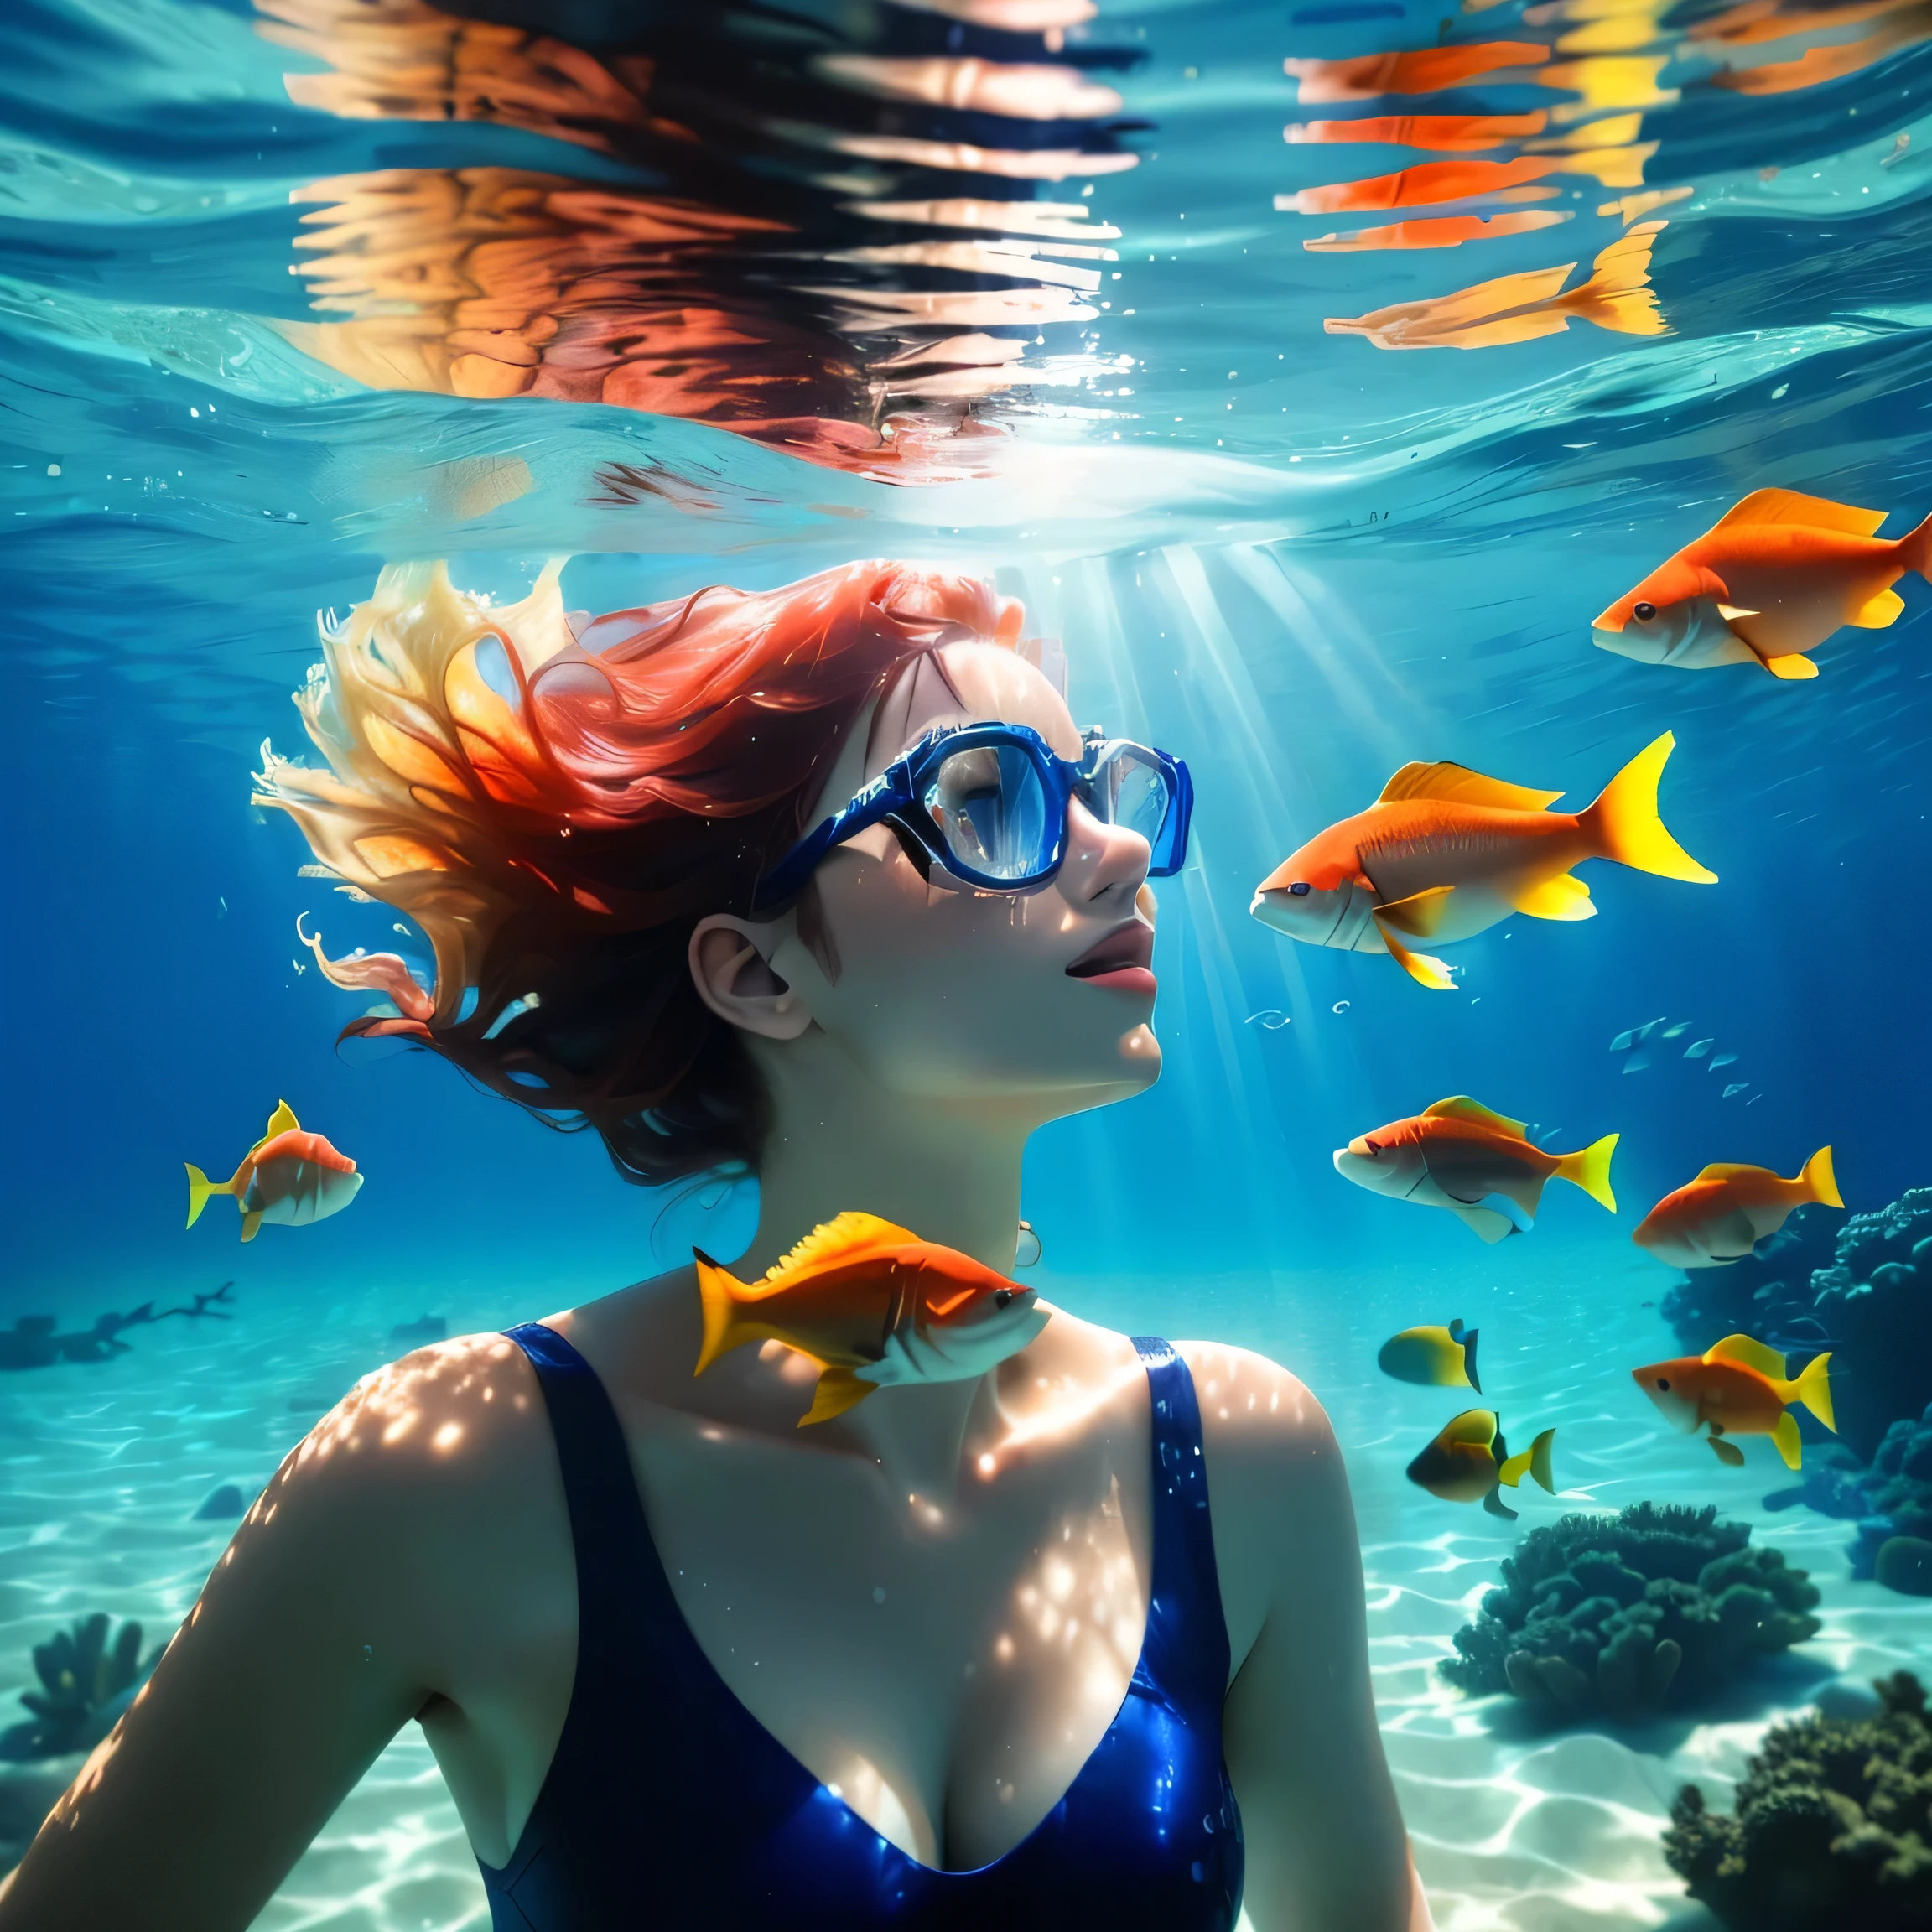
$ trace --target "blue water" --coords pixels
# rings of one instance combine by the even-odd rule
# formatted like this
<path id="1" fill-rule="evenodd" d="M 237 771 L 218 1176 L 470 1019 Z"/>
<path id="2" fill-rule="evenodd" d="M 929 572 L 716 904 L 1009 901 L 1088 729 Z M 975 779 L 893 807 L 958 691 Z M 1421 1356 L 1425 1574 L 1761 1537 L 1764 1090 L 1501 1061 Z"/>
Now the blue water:
<path id="1" fill-rule="evenodd" d="M 515 595 L 565 553 L 565 604 L 601 610 L 729 581 L 747 589 L 865 555 L 942 560 L 989 575 L 1064 644 L 1075 715 L 1171 747 L 1192 766 L 1199 816 L 1187 870 L 1166 884 L 1156 956 L 1167 1072 L 1132 1104 L 1042 1133 L 1026 1175 L 1046 1265 L 1084 1311 L 1312 1353 L 1296 1362 L 1344 1427 L 1366 1521 L 1396 1533 L 1395 1446 L 1409 1410 L 1353 1352 L 1380 1333 L 1342 1284 L 1407 1280 L 1560 1311 L 1576 1348 L 1622 1348 L 1670 1280 L 1624 1240 L 1638 1213 L 1706 1160 L 1791 1171 L 1821 1141 L 1864 1208 L 1931 1181 L 1932 588 L 1909 579 L 1890 628 L 1841 631 L 1814 683 L 1637 665 L 1591 648 L 1589 620 L 1748 490 L 1774 484 L 1892 512 L 1888 535 L 1932 511 L 1932 34 L 1905 11 L 1792 37 L 1718 38 L 1716 7 L 1104 4 L 1050 47 L 1039 34 L 963 28 L 951 48 L 999 68 L 1055 64 L 1118 104 L 1069 93 L 1058 116 L 880 104 L 812 66 L 826 55 L 944 52 L 950 15 L 804 5 L 789 13 L 549 11 L 543 23 L 588 61 L 650 50 L 665 113 L 691 132 L 668 143 L 622 115 L 397 104 L 384 49 L 448 43 L 454 15 L 402 1 L 12 0 L 0 21 L 0 524 L 9 834 L 0 1008 L 9 1016 L 0 1311 L 85 1324 L 234 1280 L 236 1321 L 133 1333 L 137 1355 L 0 1379 L 0 1436 L 44 1442 L 96 1400 L 136 1440 L 167 1376 L 228 1393 L 253 1419 L 195 1478 L 259 1483 L 305 1423 L 286 1400 L 384 1358 L 387 1326 L 428 1311 L 461 1327 L 531 1317 L 743 1239 L 751 1190 L 718 1187 L 667 1202 L 623 1187 L 593 1138 L 548 1131 L 395 1046 L 338 1051 L 336 1031 L 366 1003 L 321 982 L 297 942 L 299 916 L 333 953 L 387 941 L 392 916 L 295 868 L 309 856 L 280 816 L 247 803 L 259 746 L 299 750 L 289 696 L 317 656 L 317 611 L 340 612 L 385 561 L 446 555 L 460 582 Z M 1702 890 L 1603 866 L 1591 869 L 1600 917 L 1586 926 L 1518 918 L 1453 949 L 1457 989 L 1426 995 L 1386 960 L 1300 947 L 1249 920 L 1255 883 L 1321 827 L 1366 805 L 1395 767 L 1446 757 L 1519 783 L 1565 790 L 1573 808 L 1661 730 L 1677 747 L 1662 811 L 1682 844 L 1721 875 Z M 546 195 L 547 283 L 631 277 L 618 309 L 728 314 L 786 417 L 853 433 L 761 429 L 738 401 L 751 392 L 668 374 L 656 388 L 584 394 L 500 392 L 447 374 L 472 321 L 437 278 L 488 279 L 453 216 L 452 183 Z M 1328 1154 L 1350 1135 L 1460 1090 L 1576 1145 L 1622 1134 L 1618 1223 L 1557 1190 L 1533 1239 L 1505 1250 L 1346 1187 Z M 1276 199 L 1461 156 L 1382 145 L 1288 144 L 1283 128 L 1318 118 L 1406 113 L 1549 117 L 1545 137 L 1601 124 L 1619 149 L 1654 142 L 1636 187 L 1554 172 L 1540 198 L 1299 214 Z M 1637 221 L 1654 221 L 1648 282 L 1666 333 L 1567 330 L 1495 347 L 1383 349 L 1323 329 L 1562 262 L 1571 285 Z M 279 1097 L 351 1153 L 369 1184 L 350 1213 L 241 1248 L 217 1215 L 184 1234 L 180 1162 L 225 1172 Z M 14 1473 L 37 1499 L 8 1532 L 0 1694 L 51 1623 L 108 1604 L 101 1571 L 44 1560 L 29 1519 L 86 1506 L 179 1525 L 192 1499 L 166 1456 L 125 1489 L 23 1447 Z M 1581 1840 L 1543 1915 L 1511 1916 L 1528 1880 L 1446 1877 L 1445 1923 L 1571 1927 L 1659 1922 L 1669 1882 L 1594 1872 Z M 1321 103 L 1283 62 L 1521 42 L 1518 65 L 1448 89 Z M 898 316 L 900 342 L 988 334 L 1007 345 L 1001 381 L 894 392 L 865 371 Z M 1461 247 L 1310 252 L 1303 243 L 1365 227 L 1475 212 L 1569 218 Z M 975 196 L 1059 209 L 1047 238 L 852 212 L 853 205 Z M 1611 1041 L 1663 1015 L 1733 1063 L 1629 1068 Z M 406 340 L 445 372 L 426 388 L 381 386 L 319 324 L 358 326 L 399 369 Z M 220 1541 L 114 1574 L 178 1614 Z M 651 252 L 639 210 L 672 204 L 738 225 L 722 240 Z M 1834 79 L 1785 70 L 1815 49 L 1877 37 Z M 427 1920 L 450 1925 L 477 1909 L 450 1877 Z M 1929 1636 L 1874 1598 L 1899 1657 Z M 292 1338 L 306 1318 L 327 1336 L 313 1375 Z M 1617 197 L 1686 190 L 1627 218 Z"/>

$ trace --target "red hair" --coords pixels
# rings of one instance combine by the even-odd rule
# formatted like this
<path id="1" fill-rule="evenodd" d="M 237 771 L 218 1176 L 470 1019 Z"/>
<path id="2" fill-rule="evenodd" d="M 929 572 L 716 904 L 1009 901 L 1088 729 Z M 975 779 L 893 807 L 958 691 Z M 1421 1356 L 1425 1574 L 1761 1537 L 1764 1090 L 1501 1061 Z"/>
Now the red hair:
<path id="1" fill-rule="evenodd" d="M 756 1166 L 764 1099 L 739 1036 L 699 1000 L 686 963 L 690 933 L 705 914 L 747 911 L 756 880 L 795 841 L 853 723 L 905 661 L 954 641 L 1016 643 L 1021 610 L 975 579 L 894 564 L 865 562 L 761 594 L 713 586 L 673 602 L 609 613 L 572 635 L 552 565 L 522 602 L 501 610 L 455 589 L 441 564 L 385 569 L 372 597 L 322 634 L 325 658 L 295 699 L 327 770 L 299 767 L 264 749 L 255 803 L 287 810 L 304 833 L 323 873 L 413 917 L 434 948 L 434 984 L 425 989 L 395 953 L 326 958 L 319 937 L 308 942 L 336 985 L 381 990 L 388 998 L 344 1033 L 410 1036 L 557 1125 L 595 1127 L 626 1176 L 644 1183 Z"/>

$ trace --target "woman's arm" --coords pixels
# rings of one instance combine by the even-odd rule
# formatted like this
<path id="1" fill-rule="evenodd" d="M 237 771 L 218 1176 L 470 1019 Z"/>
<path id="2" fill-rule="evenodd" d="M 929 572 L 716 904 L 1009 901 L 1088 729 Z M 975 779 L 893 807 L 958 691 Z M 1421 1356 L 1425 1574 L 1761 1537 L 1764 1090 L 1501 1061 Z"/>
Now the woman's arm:
<path id="1" fill-rule="evenodd" d="M 498 1364 L 467 1359 L 478 1345 L 454 1343 L 412 1357 L 363 1383 L 290 1454 L 219 1561 L 198 1602 L 131 1709 L 91 1758 L 0 1893 L 0 1932 L 238 1932 L 250 1924 L 309 1842 L 397 1729 L 449 1682 L 453 1633 L 466 1622 L 460 1595 L 479 1562 L 499 1557 L 479 1508 L 496 1414 L 478 1400 Z"/>
<path id="2" fill-rule="evenodd" d="M 1343 1460 L 1326 1415 L 1309 1392 L 1283 1368 L 1248 1352 L 1207 1346 L 1187 1348 L 1202 1411 L 1217 1555 L 1237 1670 L 1224 1706 L 1224 1751 L 1244 1825 L 1247 1914 L 1259 1932 L 1426 1932 L 1431 1923 L 1413 1866 L 1378 1729 L 1370 1688 L 1362 1563 Z"/>

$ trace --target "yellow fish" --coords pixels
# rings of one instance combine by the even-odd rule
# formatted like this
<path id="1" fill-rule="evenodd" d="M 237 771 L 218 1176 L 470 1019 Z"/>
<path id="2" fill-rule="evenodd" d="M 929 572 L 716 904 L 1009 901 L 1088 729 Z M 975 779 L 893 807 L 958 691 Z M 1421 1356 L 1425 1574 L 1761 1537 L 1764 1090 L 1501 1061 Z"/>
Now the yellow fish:
<path id="1" fill-rule="evenodd" d="M 1391 1378 L 1423 1385 L 1466 1386 L 1481 1392 L 1476 1366 L 1478 1330 L 1465 1330 L 1459 1318 L 1446 1326 L 1421 1326 L 1404 1330 L 1386 1342 L 1378 1354 L 1378 1368 Z"/>
<path id="2" fill-rule="evenodd" d="M 869 1214 L 850 1211 L 818 1228 L 756 1283 L 746 1284 L 695 1249 L 704 1336 L 694 1374 L 701 1374 L 722 1355 L 749 1342 L 776 1339 L 818 1362 L 822 1369 L 812 1407 L 799 1426 L 829 1420 L 886 1385 L 976 1379 L 1027 1345 L 1048 1322 L 1035 1294 L 968 1256 Z"/>
<path id="3" fill-rule="evenodd" d="M 1555 1428 L 1540 1432 L 1529 1450 L 1510 1457 L 1500 1431 L 1499 1419 L 1493 1412 L 1481 1409 L 1467 1411 L 1453 1419 L 1407 1467 L 1408 1479 L 1442 1499 L 1464 1503 L 1481 1501 L 1486 1511 L 1513 1521 L 1518 1514 L 1500 1500 L 1499 1485 L 1517 1487 L 1526 1472 L 1550 1493 L 1555 1493 L 1550 1462 Z"/>

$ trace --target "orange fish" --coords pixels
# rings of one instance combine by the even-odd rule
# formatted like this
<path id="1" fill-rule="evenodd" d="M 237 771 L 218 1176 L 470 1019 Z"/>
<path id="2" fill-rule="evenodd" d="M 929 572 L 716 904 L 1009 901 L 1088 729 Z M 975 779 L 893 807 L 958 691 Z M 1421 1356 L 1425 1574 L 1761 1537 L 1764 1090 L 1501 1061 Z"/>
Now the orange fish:
<path id="1" fill-rule="evenodd" d="M 1501 214 L 1485 219 L 1473 216 L 1459 216 L 1411 221 L 1303 240 L 1302 246 L 1306 252 L 1363 252 L 1453 247 L 1466 242 L 1499 238 L 1560 224 L 1574 218 L 1568 211 L 1532 210 Z"/>
<path id="2" fill-rule="evenodd" d="M 1862 509 L 1784 490 L 1764 488 L 1746 496 L 1710 530 L 1677 553 L 1594 621 L 1593 641 L 1601 648 L 1643 662 L 1695 669 L 1730 663 L 1757 663 L 1783 679 L 1815 678 L 1817 667 L 1806 655 L 1844 625 L 1873 630 L 1891 626 L 1905 606 L 1891 585 L 1909 571 L 1926 577 L 1932 558 L 1932 517 L 1896 539 L 1873 534 L 1889 512 Z"/>
<path id="3" fill-rule="evenodd" d="M 1284 72 L 1300 83 L 1298 100 L 1304 104 L 1327 104 L 1371 98 L 1381 95 L 1419 95 L 1444 91 L 1501 70 L 1540 65 L 1550 60 L 1550 48 L 1542 43 L 1499 41 L 1465 45 L 1402 50 L 1334 60 L 1289 58 L 1284 61 Z"/>
<path id="4" fill-rule="evenodd" d="M 1530 1140 L 1524 1124 L 1496 1114 L 1465 1095 L 1433 1103 L 1422 1114 L 1397 1121 L 1354 1139 L 1332 1156 L 1338 1174 L 1374 1193 L 1450 1210 L 1488 1244 L 1532 1229 L 1545 1182 L 1553 1176 L 1576 1186 L 1614 1214 L 1617 1207 L 1610 1182 L 1610 1162 L 1619 1135 L 1609 1134 L 1586 1149 L 1566 1156 L 1551 1156 Z"/>
<path id="5" fill-rule="evenodd" d="M 1283 138 L 1291 144 L 1372 143 L 1403 146 L 1437 152 L 1478 152 L 1543 133 L 1549 120 L 1545 110 L 1524 114 L 1490 116 L 1462 115 L 1376 117 L 1349 121 L 1321 120 L 1285 126 Z"/>
<path id="6" fill-rule="evenodd" d="M 1591 806 L 1574 815 L 1547 810 L 1563 794 L 1529 790 L 1447 763 L 1406 765 L 1393 776 L 1374 806 L 1329 828 L 1294 853 L 1257 887 L 1249 911 L 1262 922 L 1305 943 L 1359 952 L 1390 953 L 1420 984 L 1439 990 L 1453 985 L 1441 961 L 1410 950 L 1405 941 L 1420 937 L 1446 943 L 1480 933 L 1514 911 L 1540 918 L 1573 922 L 1595 915 L 1588 888 L 1569 868 L 1597 857 L 1686 882 L 1716 883 L 1716 876 L 1680 848 L 1658 818 L 1656 787 L 1675 740 L 1667 732 L 1628 762 Z"/>
<path id="7" fill-rule="evenodd" d="M 305 1225 L 338 1213 L 355 1197 L 363 1182 L 354 1161 L 340 1153 L 322 1135 L 304 1131 L 285 1101 L 279 1101 L 261 1139 L 252 1146 L 229 1181 L 213 1184 L 195 1164 L 185 1163 L 189 1189 L 188 1227 L 192 1228 L 213 1194 L 234 1196 L 242 1216 L 242 1241 L 252 1241 L 261 1224 Z"/>
<path id="8" fill-rule="evenodd" d="M 1706 1166 L 1693 1180 L 1659 1201 L 1633 1234 L 1633 1241 L 1667 1265 L 1689 1270 L 1725 1265 L 1750 1254 L 1757 1243 L 1776 1233 L 1795 1208 L 1813 1202 L 1843 1208 L 1834 1174 L 1831 1148 L 1827 1145 L 1812 1156 L 1798 1176 L 1785 1181 L 1767 1168 L 1744 1164 L 1718 1163 Z"/>
<path id="9" fill-rule="evenodd" d="M 1562 332 L 1575 318 L 1616 332 L 1652 335 L 1669 332 L 1648 281 L 1654 236 L 1666 224 L 1656 221 L 1638 225 L 1597 254 L 1587 281 L 1566 293 L 1563 287 L 1576 262 L 1505 276 L 1444 296 L 1394 304 L 1357 318 L 1327 318 L 1323 325 L 1327 333 L 1362 335 L 1381 349 L 1478 348 L 1517 343 Z"/>
<path id="10" fill-rule="evenodd" d="M 704 1336 L 694 1374 L 702 1374 L 719 1357 L 749 1342 L 776 1339 L 821 1364 L 814 1400 L 800 1426 L 832 1419 L 862 1401 L 880 1386 L 976 1379 L 1027 1345 L 1049 1320 L 1036 1295 L 955 1249 L 922 1241 L 911 1232 L 869 1214 L 849 1211 L 818 1228 L 756 1283 L 744 1283 L 695 1249 Z"/>
<path id="11" fill-rule="evenodd" d="M 1632 1371 L 1633 1379 L 1675 1428 L 1690 1434 L 1707 1425 L 1711 1445 L 1720 1460 L 1733 1467 L 1742 1466 L 1743 1454 L 1726 1437 L 1743 1433 L 1769 1436 L 1789 1468 L 1800 1467 L 1801 1441 L 1789 1405 L 1800 1402 L 1835 1433 L 1835 1421 L 1827 1371 L 1830 1354 L 1818 1354 L 1795 1380 L 1787 1379 L 1784 1355 L 1747 1336 L 1734 1333 L 1704 1353 L 1655 1363 Z"/>

